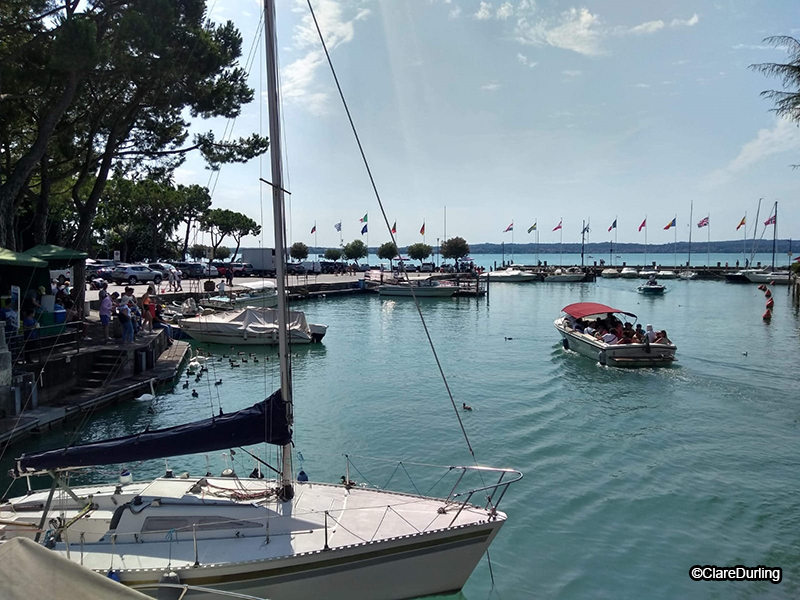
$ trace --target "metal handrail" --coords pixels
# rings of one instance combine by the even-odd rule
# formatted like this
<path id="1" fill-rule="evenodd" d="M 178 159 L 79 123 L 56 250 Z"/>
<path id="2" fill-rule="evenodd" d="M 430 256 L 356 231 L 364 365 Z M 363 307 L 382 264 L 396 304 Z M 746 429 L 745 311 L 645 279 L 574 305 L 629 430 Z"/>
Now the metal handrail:
<path id="1" fill-rule="evenodd" d="M 147 584 L 131 585 L 130 588 L 135 590 L 168 589 L 182 590 L 184 592 L 178 598 L 183 598 L 187 592 L 199 592 L 207 595 L 246 600 L 268 600 L 265 598 L 217 589 L 183 584 L 158 583 L 156 584 L 151 583 Z"/>

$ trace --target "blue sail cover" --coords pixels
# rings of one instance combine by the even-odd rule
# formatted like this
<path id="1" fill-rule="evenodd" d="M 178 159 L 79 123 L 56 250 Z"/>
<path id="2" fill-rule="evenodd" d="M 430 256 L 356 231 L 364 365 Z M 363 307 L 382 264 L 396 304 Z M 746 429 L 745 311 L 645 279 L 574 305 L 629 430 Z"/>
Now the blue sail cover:
<path id="1" fill-rule="evenodd" d="M 224 414 L 200 421 L 123 437 L 26 455 L 17 459 L 16 475 L 23 475 L 27 472 L 123 463 L 128 464 L 135 462 L 160 458 L 206 452 L 266 442 L 277 445 L 284 445 L 291 442 L 292 437 L 286 416 L 286 405 L 282 398 L 281 391 L 277 390 L 269 398 L 250 407 L 230 414 Z"/>

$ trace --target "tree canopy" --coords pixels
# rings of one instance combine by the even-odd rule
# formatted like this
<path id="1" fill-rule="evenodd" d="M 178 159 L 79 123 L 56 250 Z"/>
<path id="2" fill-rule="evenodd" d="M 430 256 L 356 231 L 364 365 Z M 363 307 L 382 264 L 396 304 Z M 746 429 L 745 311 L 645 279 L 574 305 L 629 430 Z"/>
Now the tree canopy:
<path id="1" fill-rule="evenodd" d="M 212 259 L 216 258 L 216 251 L 226 237 L 232 237 L 236 242 L 236 248 L 233 253 L 234 258 L 238 253 L 242 238 L 247 235 L 260 235 L 261 228 L 254 220 L 241 213 L 225 209 L 218 209 L 208 210 L 201 218 L 200 224 L 202 229 L 210 234 L 211 239 Z"/>
<path id="2" fill-rule="evenodd" d="M 407 253 L 409 257 L 414 260 L 418 260 L 421 262 L 430 256 L 432 252 L 432 247 L 429 245 L 420 242 L 420 243 L 411 244 L 407 249 Z"/>
<path id="3" fill-rule="evenodd" d="M 339 248 L 327 248 L 324 254 L 324 258 L 328 260 L 337 261 L 342 258 L 343 251 Z"/>
<path id="4" fill-rule="evenodd" d="M 348 260 L 354 260 L 357 264 L 360 259 L 368 256 L 368 249 L 363 241 L 357 239 L 345 245 L 343 253 Z"/>
<path id="5" fill-rule="evenodd" d="M 441 245 L 441 254 L 444 259 L 453 259 L 458 260 L 469 255 L 470 251 L 468 243 L 462 238 L 457 236 L 444 241 Z"/>
<path id="6" fill-rule="evenodd" d="M 62 233 L 65 242 L 76 248 L 88 247 L 92 240 L 92 225 L 107 183 L 111 177 L 135 174 L 165 178 L 193 151 L 199 152 L 212 170 L 227 162 L 243 162 L 267 151 L 267 140 L 259 135 L 218 140 L 212 131 L 197 134 L 189 141 L 190 119 L 235 118 L 253 97 L 245 69 L 240 66 L 242 38 L 232 23 L 216 23 L 206 18 L 206 0 L 140 0 L 90 1 L 18 0 L 0 5 L 0 233 L 0 246 L 15 249 L 20 232 L 19 214 L 30 214 L 36 242 L 45 242 L 54 190 L 68 198 L 73 216 Z"/>
<path id="7" fill-rule="evenodd" d="M 377 253 L 378 257 L 384 260 L 389 260 L 390 264 L 398 255 L 397 248 L 393 242 L 386 242 L 378 248 Z"/>
<path id="8" fill-rule="evenodd" d="M 309 251 L 308 246 L 302 242 L 295 242 L 290 248 L 290 256 L 294 259 L 298 261 L 303 261 L 307 259 Z"/>

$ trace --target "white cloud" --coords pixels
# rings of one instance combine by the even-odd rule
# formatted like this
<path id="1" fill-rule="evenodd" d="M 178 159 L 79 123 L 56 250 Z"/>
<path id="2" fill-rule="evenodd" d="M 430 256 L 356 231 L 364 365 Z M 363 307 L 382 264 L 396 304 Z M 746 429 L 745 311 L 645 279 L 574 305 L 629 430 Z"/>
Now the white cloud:
<path id="1" fill-rule="evenodd" d="M 474 13 L 473 17 L 478 20 L 486 20 L 491 18 L 491 14 L 492 4 L 487 2 L 481 1 L 478 10 Z"/>
<path id="2" fill-rule="evenodd" d="M 494 91 L 498 90 L 501 86 L 500 84 L 492 82 L 493 83 L 488 83 L 481 86 L 480 89 L 486 91 Z"/>
<path id="3" fill-rule="evenodd" d="M 691 27 L 697 24 L 700 20 L 699 15 L 695 13 L 691 18 L 684 20 L 678 19 L 674 19 L 670 22 L 671 27 L 677 27 L 684 26 Z"/>
<path id="4" fill-rule="evenodd" d="M 576 77 L 581 75 L 583 71 L 577 70 L 565 70 L 561 72 L 567 76 L 572 77 Z"/>
<path id="5" fill-rule="evenodd" d="M 513 5 L 509 2 L 504 2 L 497 10 L 496 14 L 496 18 L 501 20 L 505 20 L 513 15 Z"/>
<path id="6" fill-rule="evenodd" d="M 650 84 L 642 83 L 638 83 L 633 87 L 640 88 L 649 88 L 651 87 Z"/>
<path id="7" fill-rule="evenodd" d="M 517 56 L 519 63 L 530 68 L 533 68 L 538 65 L 538 62 L 532 61 L 524 54 L 518 53 Z"/>
<path id="8" fill-rule="evenodd" d="M 461 13 L 461 9 L 459 6 L 455 6 L 449 11 L 448 18 L 452 20 L 460 17 Z"/>
<path id="9" fill-rule="evenodd" d="M 562 13 L 554 22 L 542 20 L 532 23 L 524 16 L 518 18 L 515 33 L 516 39 L 523 44 L 534 45 L 548 45 L 590 56 L 597 56 L 605 53 L 601 47 L 601 42 L 604 35 L 599 17 L 585 8 L 578 9 L 574 8 Z"/>
<path id="10" fill-rule="evenodd" d="M 772 127 L 759 130 L 755 137 L 743 145 L 739 153 L 727 166 L 712 173 L 707 180 L 707 185 L 712 187 L 727 182 L 735 175 L 750 168 L 757 163 L 771 156 L 789 151 L 795 151 L 800 149 L 800 128 L 793 122 L 784 118 L 777 118 Z"/>
<path id="11" fill-rule="evenodd" d="M 636 35 L 640 35 L 654 33 L 664 28 L 665 24 L 663 20 L 656 20 L 643 23 L 639 25 L 623 30 L 624 33 L 630 33 Z"/>
<path id="12" fill-rule="evenodd" d="M 304 55 L 285 66 L 281 72 L 282 95 L 285 100 L 303 105 L 313 114 L 320 115 L 326 113 L 328 93 L 314 88 L 314 80 L 317 69 L 324 64 L 324 54 L 319 48 L 319 39 L 313 19 L 309 13 L 304 0 L 295 0 L 295 11 L 304 13 L 301 22 L 294 28 L 293 39 L 293 50 L 305 51 Z M 329 51 L 334 51 L 339 45 L 350 42 L 354 36 L 354 22 L 366 19 L 371 13 L 370 9 L 361 8 L 351 20 L 344 19 L 342 5 L 338 0 L 316 0 L 315 5 L 315 13 Z"/>
<path id="13" fill-rule="evenodd" d="M 761 45 L 741 44 L 737 44 L 732 46 L 733 49 L 738 50 L 773 50 L 777 48 L 775 46 Z M 777 49 L 781 49 L 779 46 Z"/>

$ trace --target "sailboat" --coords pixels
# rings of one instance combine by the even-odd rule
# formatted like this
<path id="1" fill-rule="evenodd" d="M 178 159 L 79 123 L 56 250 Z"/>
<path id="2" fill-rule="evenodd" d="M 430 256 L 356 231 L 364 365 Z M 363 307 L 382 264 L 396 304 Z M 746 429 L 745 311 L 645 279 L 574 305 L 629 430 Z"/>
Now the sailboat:
<path id="1" fill-rule="evenodd" d="M 21 456 L 15 463 L 14 476 L 29 479 L 39 475 L 51 477 L 50 490 L 33 491 L 0 505 L 0 539 L 30 537 L 62 556 L 129 586 L 152 586 L 160 581 L 255 595 L 276 600 L 296 600 L 319 596 L 331 600 L 397 600 L 461 590 L 507 518 L 498 507 L 509 485 L 523 477 L 519 471 L 473 465 L 444 468 L 455 480 L 448 496 L 438 498 L 363 487 L 350 480 L 349 466 L 341 484 L 311 483 L 302 471 L 294 478 L 292 458 L 294 417 L 285 278 L 284 205 L 274 0 L 265 0 L 269 116 L 276 257 L 279 337 L 280 389 L 249 408 L 165 429 Z M 126 470 L 115 483 L 71 487 L 68 476 L 75 470 L 245 447 L 259 442 L 279 447 L 279 463 L 274 467 L 258 459 L 276 474 L 274 478 L 262 478 L 260 469 L 244 478 L 227 468 L 221 476 L 174 476 L 170 470 L 157 479 L 135 483 Z M 481 477 L 474 488 L 463 487 L 471 475 Z"/>
<path id="2" fill-rule="evenodd" d="M 779 284 L 789 284 L 790 279 L 790 275 L 789 271 L 776 271 L 775 261 L 776 257 L 777 231 L 777 214 L 778 202 L 776 201 L 771 215 L 764 226 L 771 224 L 773 228 L 772 262 L 770 269 L 759 272 L 749 271 L 744 274 L 747 280 L 754 283 Z"/>

